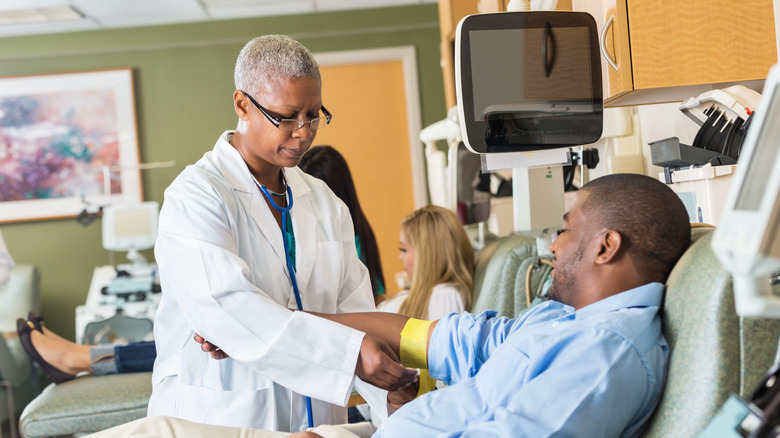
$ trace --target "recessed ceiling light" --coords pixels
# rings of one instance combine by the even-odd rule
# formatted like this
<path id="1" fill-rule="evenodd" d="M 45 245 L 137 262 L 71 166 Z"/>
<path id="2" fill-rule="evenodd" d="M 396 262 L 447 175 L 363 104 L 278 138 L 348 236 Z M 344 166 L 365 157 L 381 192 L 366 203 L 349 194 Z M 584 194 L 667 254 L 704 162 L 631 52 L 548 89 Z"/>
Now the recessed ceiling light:
<path id="1" fill-rule="evenodd" d="M 28 9 L 6 10 L 0 11 L 0 25 L 7 25 L 24 24 L 79 20 L 84 18 L 82 14 L 70 6 L 51 6 L 53 7 L 33 8 Z"/>

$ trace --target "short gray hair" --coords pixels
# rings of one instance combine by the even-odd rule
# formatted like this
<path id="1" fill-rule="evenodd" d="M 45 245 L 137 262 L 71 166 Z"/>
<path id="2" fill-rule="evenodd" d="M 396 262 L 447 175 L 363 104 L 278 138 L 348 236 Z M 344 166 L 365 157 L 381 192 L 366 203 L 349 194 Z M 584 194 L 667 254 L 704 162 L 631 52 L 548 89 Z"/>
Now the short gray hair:
<path id="1" fill-rule="evenodd" d="M 236 89 L 255 95 L 263 86 L 274 85 L 283 79 L 310 78 L 320 79 L 320 73 L 318 65 L 310 51 L 299 42 L 285 35 L 266 35 L 252 39 L 246 44 L 238 55 L 234 75 Z"/>

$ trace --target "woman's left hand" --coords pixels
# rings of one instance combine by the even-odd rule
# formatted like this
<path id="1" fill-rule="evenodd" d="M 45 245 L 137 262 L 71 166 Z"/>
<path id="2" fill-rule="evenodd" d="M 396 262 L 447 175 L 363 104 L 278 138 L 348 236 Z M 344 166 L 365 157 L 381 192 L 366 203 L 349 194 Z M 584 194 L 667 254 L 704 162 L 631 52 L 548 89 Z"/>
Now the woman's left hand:
<path id="1" fill-rule="evenodd" d="M 224 352 L 217 346 L 207 341 L 201 336 L 195 332 L 194 336 L 194 340 L 200 344 L 202 351 L 209 353 L 212 358 L 218 360 L 224 359 L 230 356 Z"/>

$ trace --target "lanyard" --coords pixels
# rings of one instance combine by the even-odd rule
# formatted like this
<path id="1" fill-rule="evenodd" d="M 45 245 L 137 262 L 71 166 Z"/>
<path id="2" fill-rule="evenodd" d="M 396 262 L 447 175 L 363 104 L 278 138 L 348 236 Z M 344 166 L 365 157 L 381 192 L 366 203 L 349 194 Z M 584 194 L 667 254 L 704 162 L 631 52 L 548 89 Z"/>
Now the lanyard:
<path id="1" fill-rule="evenodd" d="M 282 237 L 284 248 L 286 262 L 298 309 L 303 311 L 302 303 L 295 275 L 295 270 L 292 265 L 291 255 L 287 237 L 287 221 L 289 212 L 292 207 L 293 203 L 291 188 L 287 186 L 286 198 L 289 204 L 285 207 L 280 207 L 274 200 L 268 191 L 266 187 L 254 180 L 273 208 L 282 213 L 281 225 Z M 305 396 L 308 422 L 309 427 L 314 427 L 311 401 L 310 397 Z"/>

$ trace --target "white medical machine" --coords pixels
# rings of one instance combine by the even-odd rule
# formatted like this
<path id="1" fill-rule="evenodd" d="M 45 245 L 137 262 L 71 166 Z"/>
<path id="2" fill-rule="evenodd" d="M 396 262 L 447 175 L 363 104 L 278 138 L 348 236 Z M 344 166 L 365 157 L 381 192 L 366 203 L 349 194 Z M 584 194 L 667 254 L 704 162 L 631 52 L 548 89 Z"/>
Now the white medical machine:
<path id="1" fill-rule="evenodd" d="M 587 13 L 552 11 L 531 11 L 473 15 L 463 18 L 457 26 L 455 55 L 456 91 L 462 138 L 467 148 L 482 157 L 483 171 L 513 168 L 513 205 L 515 230 L 537 237 L 539 255 L 548 253 L 553 231 L 562 224 L 564 205 L 562 164 L 569 160 L 568 147 L 593 143 L 601 137 L 603 122 L 603 101 L 597 27 L 593 17 Z"/>
<path id="2" fill-rule="evenodd" d="M 106 330 L 130 331 L 134 333 L 116 333 L 116 337 L 127 340 L 141 340 L 147 333 L 135 333 L 149 331 L 160 300 L 159 282 L 156 265 L 148 262 L 139 251 L 153 248 L 156 239 L 159 209 L 157 201 L 136 203 L 111 205 L 103 208 L 102 227 L 102 243 L 104 248 L 110 251 L 126 251 L 129 264 L 121 264 L 95 267 L 85 305 L 76 308 L 76 341 L 80 343 L 94 343 L 89 339 L 84 339 L 85 332 L 90 332 L 88 325 L 106 321 Z"/>
<path id="3" fill-rule="evenodd" d="M 752 124 L 747 133 L 721 218 L 712 240 L 713 251 L 724 266 L 733 275 L 736 310 L 741 317 L 780 317 L 780 298 L 774 294 L 770 276 L 780 271 L 780 87 L 780 66 L 774 66 L 766 81 L 759 107 L 754 114 Z"/>
<path id="4" fill-rule="evenodd" d="M 780 266 L 780 146 L 780 65 L 776 65 L 770 72 L 764 86 L 762 96 L 744 140 L 720 222 L 714 233 L 711 246 L 718 259 L 732 275 L 736 312 L 739 316 L 751 318 L 780 318 L 780 298 L 773 292 Z M 777 436 L 778 420 L 780 412 L 780 363 L 776 363 L 755 389 L 747 401 L 732 395 L 699 436 L 704 437 L 734 438 L 748 436 L 758 438 Z"/>
<path id="5" fill-rule="evenodd" d="M 128 251 L 127 257 L 134 265 L 141 266 L 146 264 L 146 259 L 137 251 L 152 248 L 156 240 L 159 209 L 158 202 L 145 202 L 134 204 L 112 205 L 103 208 L 102 231 L 102 243 L 104 248 L 111 251 Z"/>

